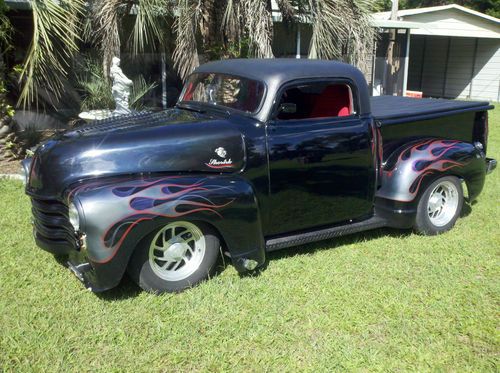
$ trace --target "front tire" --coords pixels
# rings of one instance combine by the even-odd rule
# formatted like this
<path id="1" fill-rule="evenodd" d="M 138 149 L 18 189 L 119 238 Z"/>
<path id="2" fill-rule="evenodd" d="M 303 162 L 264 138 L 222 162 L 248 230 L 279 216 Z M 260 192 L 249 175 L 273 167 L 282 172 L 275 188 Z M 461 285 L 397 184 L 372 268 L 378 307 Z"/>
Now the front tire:
<path id="1" fill-rule="evenodd" d="M 128 272 L 130 276 L 142 289 L 159 294 L 165 292 L 180 292 L 195 285 L 213 275 L 215 271 L 219 254 L 220 242 L 218 237 L 212 228 L 205 224 L 182 221 L 177 221 L 168 224 L 145 237 L 134 251 L 128 267 Z"/>
<path id="2" fill-rule="evenodd" d="M 424 235 L 435 235 L 440 234 L 449 230 L 454 226 L 461 212 L 464 200 L 462 186 L 458 178 L 450 176 L 446 176 L 438 179 L 429 185 L 419 200 L 414 227 L 415 231 Z"/>

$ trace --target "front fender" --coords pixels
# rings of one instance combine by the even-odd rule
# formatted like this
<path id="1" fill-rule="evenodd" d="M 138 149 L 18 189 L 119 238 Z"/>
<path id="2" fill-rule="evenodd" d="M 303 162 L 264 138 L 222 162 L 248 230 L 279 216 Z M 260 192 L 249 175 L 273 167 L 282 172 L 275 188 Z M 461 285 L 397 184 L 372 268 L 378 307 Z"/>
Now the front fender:
<path id="1" fill-rule="evenodd" d="M 381 169 L 381 187 L 377 193 L 377 197 L 399 202 L 408 202 L 417 201 L 419 195 L 427 185 L 438 177 L 446 175 L 452 175 L 460 177 L 466 181 L 469 191 L 469 197 L 474 198 L 481 192 L 485 179 L 484 154 L 469 143 L 458 141 L 432 138 L 417 141 L 399 148 L 389 157 Z"/>
<path id="2" fill-rule="evenodd" d="M 258 205 L 252 186 L 238 175 L 179 175 L 174 176 L 140 177 L 123 177 L 85 183 L 74 187 L 67 192 L 67 198 L 75 203 L 81 216 L 81 230 L 86 236 L 87 247 L 85 255 L 94 269 L 88 280 L 101 289 L 110 288 L 118 284 L 125 270 L 131 255 L 140 240 L 158 228 L 174 220 L 201 221 L 212 225 L 220 234 L 238 271 L 243 271 L 243 259 L 252 259 L 263 265 L 265 259 L 265 247 Z"/>

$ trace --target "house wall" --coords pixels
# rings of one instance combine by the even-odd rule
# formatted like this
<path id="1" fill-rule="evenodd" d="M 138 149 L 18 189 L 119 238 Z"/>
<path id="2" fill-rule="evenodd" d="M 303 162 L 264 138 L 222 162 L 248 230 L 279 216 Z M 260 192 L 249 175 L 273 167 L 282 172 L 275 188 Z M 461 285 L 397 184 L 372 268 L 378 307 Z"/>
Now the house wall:
<path id="1" fill-rule="evenodd" d="M 500 101 L 500 39 L 479 39 L 474 77 L 472 84 L 472 92 L 471 97 L 488 98 L 491 100 Z"/>
<path id="2" fill-rule="evenodd" d="M 411 39 L 410 60 L 408 79 L 408 89 L 422 91 L 425 96 L 436 97 L 471 99 L 499 101 L 500 69 L 500 39 L 431 36 L 413 35 Z"/>

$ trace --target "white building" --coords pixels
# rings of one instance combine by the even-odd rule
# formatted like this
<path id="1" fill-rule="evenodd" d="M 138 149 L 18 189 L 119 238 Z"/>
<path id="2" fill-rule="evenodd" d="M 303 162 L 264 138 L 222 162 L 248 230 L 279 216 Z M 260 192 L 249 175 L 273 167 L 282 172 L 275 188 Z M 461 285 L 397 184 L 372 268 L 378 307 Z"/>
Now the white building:
<path id="1" fill-rule="evenodd" d="M 406 46 L 409 51 L 408 65 L 405 72 L 407 84 L 403 89 L 422 91 L 425 96 L 496 101 L 500 101 L 500 20 L 458 5 L 449 5 L 398 11 L 398 21 L 407 22 L 411 31 L 410 44 Z M 390 12 L 374 13 L 375 24 L 382 25 L 390 19 Z"/>

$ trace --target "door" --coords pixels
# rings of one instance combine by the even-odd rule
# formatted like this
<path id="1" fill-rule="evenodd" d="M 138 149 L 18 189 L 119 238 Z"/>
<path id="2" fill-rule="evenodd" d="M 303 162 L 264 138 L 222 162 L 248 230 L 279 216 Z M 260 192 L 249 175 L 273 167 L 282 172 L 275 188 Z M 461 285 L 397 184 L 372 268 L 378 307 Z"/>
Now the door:
<path id="1" fill-rule="evenodd" d="M 270 186 L 270 212 L 266 235 L 274 235 L 340 223 L 367 217 L 371 214 L 373 204 L 375 175 L 371 141 L 370 118 L 362 119 L 357 114 L 357 99 L 355 88 L 348 82 L 327 82 L 323 80 L 298 83 L 284 87 L 278 97 L 274 117 L 267 125 L 267 136 L 269 156 Z"/>

